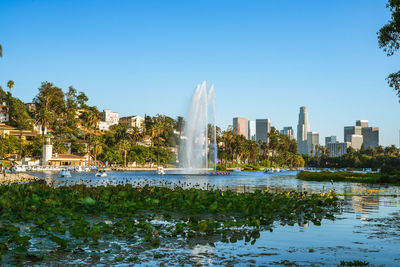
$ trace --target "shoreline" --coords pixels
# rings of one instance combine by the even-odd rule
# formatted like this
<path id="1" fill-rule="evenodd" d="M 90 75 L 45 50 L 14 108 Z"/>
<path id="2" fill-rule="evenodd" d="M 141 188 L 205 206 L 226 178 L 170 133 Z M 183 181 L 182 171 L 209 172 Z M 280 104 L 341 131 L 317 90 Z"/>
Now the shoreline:
<path id="1" fill-rule="evenodd" d="M 13 183 L 26 183 L 39 181 L 44 179 L 33 176 L 27 173 L 22 173 L 12 174 L 8 173 L 5 177 L 2 175 L 0 175 L 0 186 L 3 185 L 9 185 Z"/>

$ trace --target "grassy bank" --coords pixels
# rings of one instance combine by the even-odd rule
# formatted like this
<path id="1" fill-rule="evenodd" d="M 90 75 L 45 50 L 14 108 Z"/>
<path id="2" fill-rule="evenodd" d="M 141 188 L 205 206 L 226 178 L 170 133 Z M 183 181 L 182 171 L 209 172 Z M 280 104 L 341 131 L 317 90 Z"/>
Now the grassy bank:
<path id="1" fill-rule="evenodd" d="M 365 173 L 343 172 L 313 172 L 301 171 L 297 176 L 298 179 L 306 181 L 326 181 L 343 182 L 366 183 L 381 183 L 400 184 L 400 176 L 397 174 L 391 174 L 369 173 Z"/>
<path id="2" fill-rule="evenodd" d="M 303 194 L 296 192 L 280 192 L 274 193 L 258 191 L 251 193 L 240 194 L 230 191 L 153 187 L 149 186 L 135 187 L 128 185 L 88 187 L 83 185 L 53 188 L 43 184 L 15 184 L 0 187 L 0 265 L 30 265 L 39 262 L 44 265 L 52 265 L 55 261 L 65 259 L 71 260 L 84 258 L 87 265 L 125 263 L 139 263 L 144 260 L 146 250 L 176 242 L 206 243 L 215 242 L 235 242 L 240 239 L 253 245 L 260 236 L 260 231 L 267 230 L 272 231 L 273 223 L 278 222 L 283 225 L 305 224 L 309 222 L 317 225 L 321 224 L 322 219 L 334 219 L 334 214 L 339 208 L 339 201 L 333 192 L 325 194 Z M 121 249 L 118 243 L 124 243 L 125 248 Z M 168 264 L 178 265 L 177 261 Z M 155 254 L 154 259 L 160 257 Z"/>

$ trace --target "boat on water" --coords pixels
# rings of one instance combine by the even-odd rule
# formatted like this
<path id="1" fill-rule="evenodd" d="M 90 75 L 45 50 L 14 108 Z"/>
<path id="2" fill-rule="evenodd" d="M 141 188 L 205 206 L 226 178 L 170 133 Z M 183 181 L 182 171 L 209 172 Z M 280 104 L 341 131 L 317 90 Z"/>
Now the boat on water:
<path id="1" fill-rule="evenodd" d="M 89 172 L 90 170 L 90 168 L 81 166 L 77 166 L 79 167 L 75 167 L 75 171 L 78 172 Z"/>
<path id="2" fill-rule="evenodd" d="M 274 173 L 281 172 L 281 169 L 279 168 L 265 168 L 264 171 L 264 173 L 270 174 Z M 283 168 L 282 171 L 284 170 Z"/>
<path id="3" fill-rule="evenodd" d="M 59 174 L 60 174 L 61 177 L 71 177 L 71 174 L 69 170 L 67 169 L 62 169 Z"/>
<path id="4" fill-rule="evenodd" d="M 159 175 L 164 175 L 165 173 L 165 171 L 163 167 L 159 166 L 160 167 L 157 167 L 156 173 Z"/>
<path id="5" fill-rule="evenodd" d="M 26 167 L 22 165 L 21 166 L 17 165 L 19 166 L 15 166 L 15 171 L 18 172 L 26 172 Z"/>
<path id="6" fill-rule="evenodd" d="M 104 171 L 106 170 L 99 170 L 95 175 L 95 177 L 107 177 L 108 176 L 106 172 Z"/>
<path id="7" fill-rule="evenodd" d="M 233 169 L 233 172 L 240 172 L 243 170 L 239 167 L 237 167 Z"/>

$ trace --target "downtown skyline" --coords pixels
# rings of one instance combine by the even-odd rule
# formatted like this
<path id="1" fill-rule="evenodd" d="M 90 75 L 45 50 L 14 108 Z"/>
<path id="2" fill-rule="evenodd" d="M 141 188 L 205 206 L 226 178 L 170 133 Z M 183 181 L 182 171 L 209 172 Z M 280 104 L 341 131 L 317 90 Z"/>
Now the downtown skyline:
<path id="1" fill-rule="evenodd" d="M 80 91 L 86 91 L 92 105 L 97 105 L 100 110 L 110 109 L 124 116 L 135 114 L 165 114 L 172 117 L 184 116 L 195 86 L 204 80 L 215 85 L 217 106 L 217 124 L 224 129 L 231 124 L 232 117 L 270 118 L 272 125 L 279 129 L 290 125 L 296 127 L 299 106 L 308 106 L 311 128 L 319 132 L 321 137 L 335 135 L 343 141 L 343 125 L 353 125 L 355 120 L 364 119 L 380 127 L 380 145 L 399 144 L 400 106 L 394 92 L 385 81 L 386 75 L 397 69 L 398 54 L 388 59 L 378 46 L 376 33 L 390 18 L 384 1 L 364 1 L 362 5 L 343 1 L 316 5 L 313 1 L 288 5 L 258 1 L 244 7 L 237 2 L 201 2 L 195 3 L 150 1 L 146 2 L 121 2 L 117 5 L 104 1 L 79 3 L 79 10 L 75 2 L 53 3 L 45 1 L 0 2 L 0 42 L 5 53 L 0 61 L 0 84 L 5 90 L 8 79 L 16 81 L 12 94 L 30 103 L 42 81 L 49 81 L 65 90 L 71 85 Z M 109 15 L 103 18 L 98 15 L 105 12 Z"/>

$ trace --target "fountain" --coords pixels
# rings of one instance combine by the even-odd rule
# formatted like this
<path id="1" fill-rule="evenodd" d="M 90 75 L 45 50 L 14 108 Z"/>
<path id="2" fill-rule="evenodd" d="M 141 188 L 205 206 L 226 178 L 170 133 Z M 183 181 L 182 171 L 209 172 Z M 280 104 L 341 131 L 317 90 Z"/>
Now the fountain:
<path id="1" fill-rule="evenodd" d="M 207 175 L 216 173 L 217 159 L 216 128 L 216 118 L 215 101 L 214 86 L 211 86 L 208 91 L 205 80 L 203 83 L 197 86 L 192 98 L 191 102 L 185 121 L 184 134 L 184 138 L 181 142 L 180 151 L 180 162 L 185 174 Z"/>

